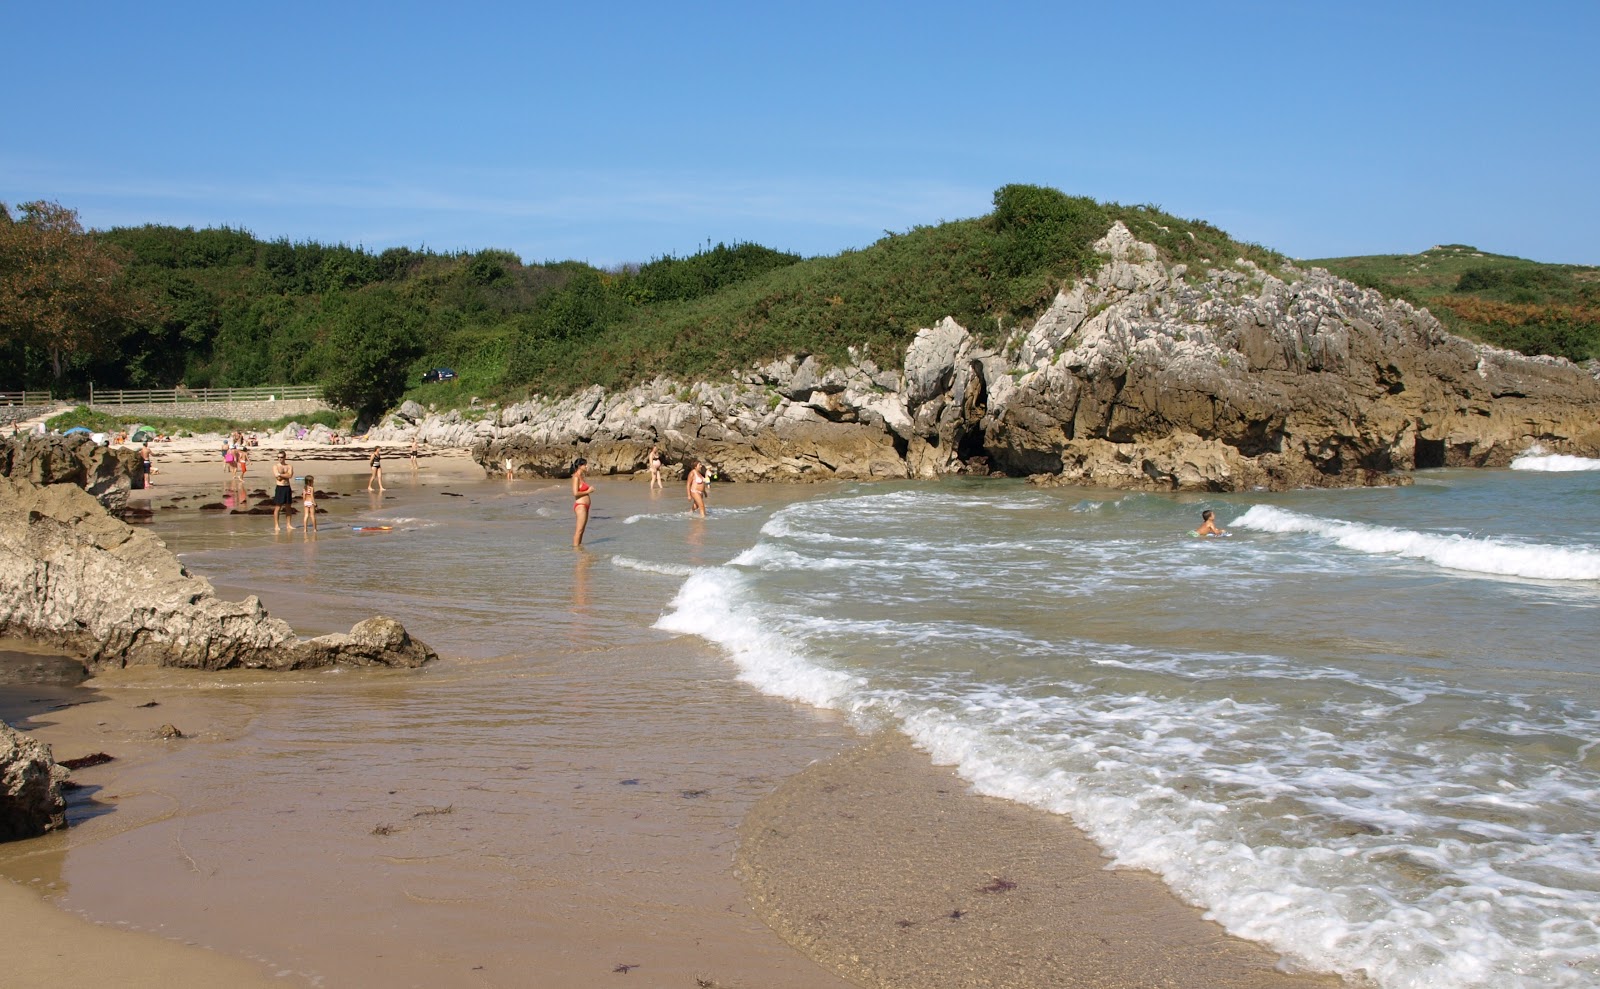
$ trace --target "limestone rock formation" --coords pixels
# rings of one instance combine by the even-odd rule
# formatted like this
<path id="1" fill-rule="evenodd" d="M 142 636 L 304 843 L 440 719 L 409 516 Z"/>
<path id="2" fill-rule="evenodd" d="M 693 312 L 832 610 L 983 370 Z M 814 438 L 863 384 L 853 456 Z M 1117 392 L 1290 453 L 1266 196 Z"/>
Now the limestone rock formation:
<path id="1" fill-rule="evenodd" d="M 70 484 L 41 485 L 0 477 L 0 634 L 21 636 L 75 651 L 93 666 L 155 665 L 207 669 L 235 667 L 290 669 L 341 664 L 416 667 L 437 657 L 433 650 L 408 635 L 393 619 L 375 618 L 358 624 L 350 633 L 301 640 L 286 623 L 270 617 L 255 596 L 238 603 L 219 600 L 208 580 L 189 573 L 155 536 L 118 521 L 82 489 Z"/>
<path id="2" fill-rule="evenodd" d="M 70 483 L 86 490 L 108 508 L 118 510 L 126 506 L 129 491 L 143 483 L 143 464 L 136 450 L 105 447 L 93 441 L 88 433 L 74 433 L 66 435 L 28 433 L 10 437 L 0 447 L 0 475 L 27 480 L 40 485 Z"/>
<path id="3" fill-rule="evenodd" d="M 373 438 L 470 447 L 487 472 L 500 473 L 507 458 L 522 472 L 559 477 L 580 454 L 596 473 L 639 472 L 652 445 L 660 445 L 669 462 L 708 459 L 734 481 L 925 477 L 974 470 L 1033 477 L 1041 483 L 1078 483 L 1161 490 L 1228 490 L 1404 483 L 1411 468 L 1503 465 L 1536 442 L 1552 452 L 1600 456 L 1600 372 L 1558 358 L 1528 357 L 1453 337 L 1431 314 L 1313 268 L 1269 272 L 1242 258 L 1199 273 L 1162 262 L 1155 246 L 1140 242 L 1119 222 L 1094 246 L 1104 262 L 1096 273 L 1061 291 L 1041 317 L 990 347 L 949 318 L 918 332 L 898 369 L 884 369 L 854 352 L 843 366 L 827 367 L 809 354 L 772 362 L 720 383 L 685 384 L 662 378 L 615 395 L 597 387 L 557 400 L 537 398 L 487 414 L 406 415 L 374 431 Z"/>
<path id="4" fill-rule="evenodd" d="M 48 746 L 0 722 L 0 842 L 31 837 L 65 826 L 65 801 L 61 794 L 61 785 L 70 775 L 66 769 L 56 764 Z"/>

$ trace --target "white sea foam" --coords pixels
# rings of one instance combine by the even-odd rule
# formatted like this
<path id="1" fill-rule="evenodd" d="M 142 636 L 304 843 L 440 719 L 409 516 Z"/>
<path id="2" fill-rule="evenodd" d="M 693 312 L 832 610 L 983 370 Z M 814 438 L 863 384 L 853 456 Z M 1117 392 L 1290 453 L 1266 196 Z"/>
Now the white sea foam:
<path id="1" fill-rule="evenodd" d="M 1509 465 L 1511 470 L 1547 472 L 1562 472 L 1595 471 L 1600 470 L 1600 459 L 1554 454 L 1547 454 L 1531 450 L 1514 458 Z"/>
<path id="2" fill-rule="evenodd" d="M 687 565 L 671 563 L 646 561 L 619 555 L 610 558 L 613 565 L 623 568 L 644 572 L 676 577 L 687 577 L 693 574 L 697 568 Z"/>
<path id="3" fill-rule="evenodd" d="M 746 596 L 744 577 L 731 567 L 721 567 L 697 572 L 686 581 L 655 628 L 697 635 L 721 646 L 740 669 L 740 678 L 765 692 L 820 707 L 845 709 L 849 696 L 865 682 L 858 677 L 821 666 L 764 621 L 762 613 Z"/>
<path id="4" fill-rule="evenodd" d="M 1235 527 L 1273 533 L 1304 533 L 1328 539 L 1341 547 L 1363 553 L 1423 560 L 1448 569 L 1485 574 L 1549 580 L 1600 580 L 1600 549 L 1588 546 L 1564 547 L 1515 542 L 1501 537 L 1483 537 L 1430 533 L 1316 517 L 1265 505 L 1255 505 L 1233 523 Z"/>
<path id="5" fill-rule="evenodd" d="M 741 553 L 730 562 L 734 565 L 755 567 L 767 570 L 785 570 L 802 569 L 812 571 L 837 570 L 847 569 L 862 565 L 856 561 L 838 557 L 825 557 L 809 556 L 771 543 L 763 542 Z"/>
<path id="6" fill-rule="evenodd" d="M 1435 753 L 1394 755 L 1382 731 L 1342 737 L 1319 731 L 1283 732 L 1283 713 L 1272 705 L 1172 700 L 1142 695 L 1061 699 L 1020 696 L 1005 688 L 975 685 L 932 705 L 927 696 L 895 703 L 907 733 L 941 763 L 955 765 L 979 792 L 1070 815 L 1125 867 L 1151 869 L 1235 934 L 1266 942 L 1315 968 L 1368 977 L 1387 988 L 1586 986 L 1600 961 L 1600 894 L 1544 884 L 1540 874 L 1593 875 L 1598 863 L 1588 835 L 1503 826 L 1491 841 L 1409 840 L 1410 832 L 1449 833 L 1446 778 L 1471 770 Z M 1249 812 L 1254 805 L 1289 801 L 1304 809 L 1267 825 L 1292 830 L 1319 818 L 1354 826 L 1320 834 L 1303 830 L 1292 839 L 1252 840 L 1263 822 Z M 1519 787 L 1521 804 L 1580 801 L 1586 789 L 1553 778 L 1542 785 Z M 1415 873 L 1440 880 L 1418 884 Z"/>

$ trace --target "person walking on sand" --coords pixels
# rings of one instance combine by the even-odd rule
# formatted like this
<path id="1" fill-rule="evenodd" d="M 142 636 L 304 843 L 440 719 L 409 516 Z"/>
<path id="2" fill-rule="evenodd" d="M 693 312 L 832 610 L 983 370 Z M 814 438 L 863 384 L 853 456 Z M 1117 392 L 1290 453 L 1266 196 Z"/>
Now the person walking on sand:
<path id="1" fill-rule="evenodd" d="M 1194 531 L 1194 535 L 1198 537 L 1227 535 L 1226 530 L 1219 528 L 1214 521 L 1215 515 L 1214 511 L 1207 509 L 1202 512 L 1202 524 Z"/>
<path id="2" fill-rule="evenodd" d="M 419 448 L 417 439 L 414 435 L 410 442 L 408 453 L 411 469 L 418 470 L 418 460 Z"/>
<path id="3" fill-rule="evenodd" d="M 303 495 L 303 529 L 309 532 L 317 529 L 315 489 L 313 476 L 308 475 L 304 478 Z"/>
<path id="4" fill-rule="evenodd" d="M 650 478 L 650 489 L 655 490 L 664 488 L 661 473 L 662 461 L 659 446 L 653 445 L 649 451 L 648 460 L 648 466 Z"/>
<path id="5" fill-rule="evenodd" d="M 288 509 L 292 496 L 292 486 L 293 468 L 287 461 L 286 452 L 280 452 L 277 460 L 273 467 L 274 487 L 272 497 L 275 534 L 280 530 L 280 515 Z M 292 515 L 287 521 L 292 529 Z"/>
<path id="6" fill-rule="evenodd" d="M 374 490 L 373 485 L 377 485 L 377 491 L 381 492 L 385 490 L 382 480 L 381 461 L 381 447 L 374 449 L 369 462 L 370 471 L 368 489 L 369 493 Z"/>
<path id="7" fill-rule="evenodd" d="M 574 548 L 580 546 L 585 532 L 591 509 L 591 498 L 592 486 L 586 481 L 587 461 L 581 457 L 574 461 L 572 471 L 572 491 L 574 499 L 574 508 L 576 519 L 573 541 Z"/>
<path id="8" fill-rule="evenodd" d="M 691 515 L 697 511 L 701 518 L 705 518 L 705 491 L 707 482 L 702 466 L 697 460 L 691 463 L 686 482 L 686 492 L 690 506 Z"/>

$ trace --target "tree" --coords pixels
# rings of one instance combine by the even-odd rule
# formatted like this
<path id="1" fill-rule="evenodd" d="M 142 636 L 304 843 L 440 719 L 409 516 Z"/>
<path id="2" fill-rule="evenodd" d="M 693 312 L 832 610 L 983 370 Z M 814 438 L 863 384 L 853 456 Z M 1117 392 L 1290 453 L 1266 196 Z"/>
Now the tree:
<path id="1" fill-rule="evenodd" d="M 20 205 L 20 216 L 14 219 L 4 204 L 0 202 L 0 328 L 8 341 L 46 350 L 54 379 L 60 380 L 71 357 L 93 355 L 113 340 L 127 321 L 137 317 L 141 308 L 137 296 L 127 289 L 124 276 L 125 252 L 83 231 L 76 212 L 53 202 L 37 201 Z"/>
<path id="2" fill-rule="evenodd" d="M 367 291 L 330 297 L 326 311 L 330 325 L 325 339 L 326 367 L 323 396 L 330 404 L 354 410 L 360 422 L 370 423 L 396 403 L 406 388 L 408 367 L 424 352 L 416 313 L 399 302 L 390 292 Z"/>

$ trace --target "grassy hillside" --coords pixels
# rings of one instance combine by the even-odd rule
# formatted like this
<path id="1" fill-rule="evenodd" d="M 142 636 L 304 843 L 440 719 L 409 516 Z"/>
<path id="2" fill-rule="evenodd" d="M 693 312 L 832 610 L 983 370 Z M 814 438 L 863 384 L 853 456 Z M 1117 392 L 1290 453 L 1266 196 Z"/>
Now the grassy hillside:
<path id="1" fill-rule="evenodd" d="M 1556 354 L 1577 361 L 1600 357 L 1600 268 L 1541 263 L 1514 257 L 1491 254 L 1466 245 L 1444 245 L 1413 255 L 1378 255 L 1306 261 L 1391 297 L 1401 298 L 1428 308 L 1453 331 L 1464 336 L 1527 353 Z"/>

